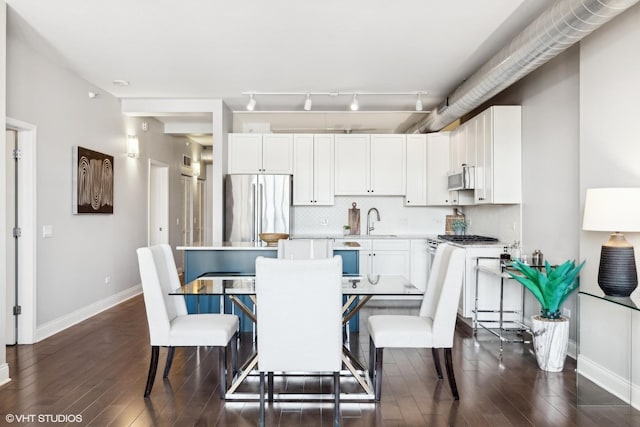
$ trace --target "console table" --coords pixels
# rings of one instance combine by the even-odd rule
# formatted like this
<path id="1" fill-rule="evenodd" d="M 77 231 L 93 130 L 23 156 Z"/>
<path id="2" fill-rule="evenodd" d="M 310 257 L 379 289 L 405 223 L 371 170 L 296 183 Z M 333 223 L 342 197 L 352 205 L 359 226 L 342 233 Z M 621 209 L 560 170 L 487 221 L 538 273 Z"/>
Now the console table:
<path id="1" fill-rule="evenodd" d="M 640 351 L 640 297 L 608 297 L 597 287 L 596 289 L 580 289 L 578 296 L 578 305 L 579 317 L 577 347 L 577 370 L 576 379 L 577 405 L 582 406 L 632 406 L 640 409 L 640 361 L 637 356 Z"/>

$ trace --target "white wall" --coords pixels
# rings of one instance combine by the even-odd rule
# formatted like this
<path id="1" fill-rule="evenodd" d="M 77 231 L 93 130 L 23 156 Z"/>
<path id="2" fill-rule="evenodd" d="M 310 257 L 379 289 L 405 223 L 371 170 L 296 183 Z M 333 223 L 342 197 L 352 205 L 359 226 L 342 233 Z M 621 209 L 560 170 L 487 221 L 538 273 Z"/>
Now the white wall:
<path id="1" fill-rule="evenodd" d="M 37 126 L 37 231 L 44 225 L 53 225 L 53 238 L 44 239 L 37 233 L 37 337 L 46 336 L 139 291 L 139 276 L 135 249 L 147 244 L 147 173 L 148 157 L 170 165 L 170 218 L 180 217 L 179 177 L 182 147 L 175 146 L 185 141 L 164 135 L 160 123 L 149 119 L 149 131 L 143 132 L 140 127 L 143 119 L 126 117 L 121 114 L 119 101 L 71 72 L 64 66 L 52 60 L 56 56 L 31 47 L 31 37 L 24 37 L 24 31 L 13 31 L 11 13 L 8 22 L 7 51 L 7 115 L 11 117 Z M 74 144 L 114 155 L 114 215 L 71 215 L 71 151 Z M 133 159 L 126 156 L 126 137 L 127 133 L 137 133 L 140 141 L 140 158 Z M 174 221 L 170 226 L 170 243 L 175 246 L 176 234 Z M 100 92 L 94 100 L 88 97 L 88 91 Z M 104 283 L 107 276 L 111 278 L 111 284 Z"/>
<path id="2" fill-rule="evenodd" d="M 636 53 L 640 40 L 640 4 L 633 7 L 581 42 L 580 65 L 580 124 L 581 139 L 580 148 L 580 206 L 583 206 L 586 189 L 596 187 L 640 187 L 640 103 L 640 85 L 637 80 L 640 75 L 640 61 Z M 626 367 L 631 359 L 632 363 L 630 371 L 634 374 L 633 382 L 636 388 L 640 385 L 640 359 L 636 356 L 640 342 L 640 332 L 637 327 L 632 327 L 636 354 L 630 359 L 625 332 L 611 326 L 611 315 L 601 310 L 581 310 L 581 317 L 590 321 L 591 328 L 582 332 L 586 337 L 601 334 L 620 338 L 618 343 L 601 344 L 598 351 L 587 351 L 580 356 L 601 367 L 599 380 L 607 382 L 610 372 L 623 376 L 627 373 Z M 582 274 L 581 286 L 586 290 L 597 289 L 597 276 L 600 247 L 608 238 L 608 233 L 582 231 L 580 235 L 580 255 L 589 261 Z M 625 233 L 628 241 L 636 247 L 636 264 L 640 245 L 640 233 Z M 628 309 L 618 309 L 618 315 L 628 318 Z M 636 396 L 635 405 L 640 408 L 640 400 Z M 637 297 L 640 291 L 636 290 L 631 296 Z M 620 355 L 626 356 L 623 361 L 618 360 Z M 636 316 L 632 325 L 638 325 Z M 579 364 L 580 370 L 586 365 Z M 606 352 L 600 351 L 606 346 Z"/>

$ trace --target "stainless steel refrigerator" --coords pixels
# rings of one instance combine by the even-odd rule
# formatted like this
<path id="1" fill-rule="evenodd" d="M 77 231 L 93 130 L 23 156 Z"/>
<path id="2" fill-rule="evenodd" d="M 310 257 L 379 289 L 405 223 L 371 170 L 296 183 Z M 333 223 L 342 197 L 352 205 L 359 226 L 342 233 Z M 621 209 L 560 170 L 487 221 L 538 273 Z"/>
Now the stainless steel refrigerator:
<path id="1" fill-rule="evenodd" d="M 290 225 L 292 194 L 291 189 L 292 176 L 288 175 L 226 175 L 225 180 L 225 241 L 234 242 L 260 242 L 259 234 L 264 232 L 281 233 L 290 233 Z"/>

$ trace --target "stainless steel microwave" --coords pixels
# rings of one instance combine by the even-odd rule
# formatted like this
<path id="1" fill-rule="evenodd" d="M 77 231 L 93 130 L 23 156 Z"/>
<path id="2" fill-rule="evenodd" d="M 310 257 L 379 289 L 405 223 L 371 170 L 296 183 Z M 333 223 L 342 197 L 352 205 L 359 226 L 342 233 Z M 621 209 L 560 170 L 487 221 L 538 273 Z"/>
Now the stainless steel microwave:
<path id="1" fill-rule="evenodd" d="M 448 174 L 448 191 L 463 190 L 471 190 L 475 188 L 475 166 L 464 166 L 459 170 Z"/>

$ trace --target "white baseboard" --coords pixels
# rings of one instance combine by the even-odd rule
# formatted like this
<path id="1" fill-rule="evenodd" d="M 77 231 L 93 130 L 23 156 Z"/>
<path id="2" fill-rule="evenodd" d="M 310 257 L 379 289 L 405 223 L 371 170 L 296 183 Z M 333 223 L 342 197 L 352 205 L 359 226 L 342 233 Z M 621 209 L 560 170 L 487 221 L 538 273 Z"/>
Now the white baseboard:
<path id="1" fill-rule="evenodd" d="M 637 384 L 629 384 L 629 379 L 623 377 L 598 364 L 586 357 L 581 355 L 578 359 L 577 370 L 579 374 L 585 377 L 623 401 L 630 404 L 637 409 L 640 409 L 640 396 L 639 398 L 640 386 Z"/>
<path id="2" fill-rule="evenodd" d="M 0 365 L 0 386 L 5 384 L 11 381 L 11 379 L 9 376 L 9 367 L 8 363 L 4 363 Z"/>
<path id="3" fill-rule="evenodd" d="M 569 340 L 568 345 L 567 356 L 575 360 L 576 360 L 577 353 L 577 349 L 576 342 L 573 340 Z"/>
<path id="4" fill-rule="evenodd" d="M 141 283 L 132 287 L 75 311 L 41 325 L 36 328 L 36 343 L 93 316 L 99 313 L 142 293 Z"/>

